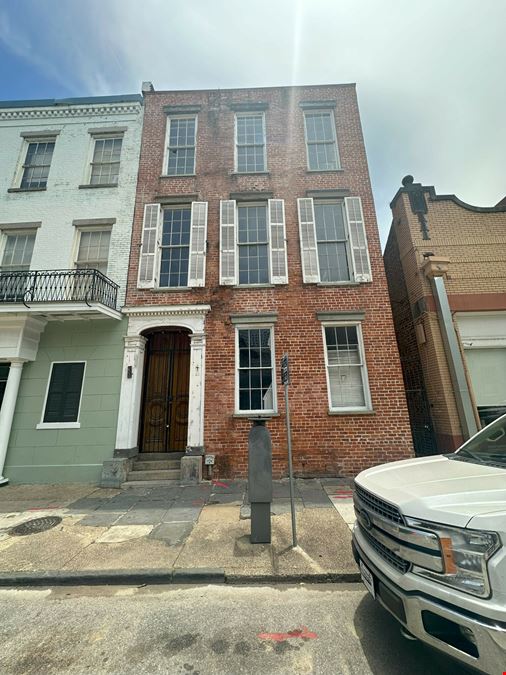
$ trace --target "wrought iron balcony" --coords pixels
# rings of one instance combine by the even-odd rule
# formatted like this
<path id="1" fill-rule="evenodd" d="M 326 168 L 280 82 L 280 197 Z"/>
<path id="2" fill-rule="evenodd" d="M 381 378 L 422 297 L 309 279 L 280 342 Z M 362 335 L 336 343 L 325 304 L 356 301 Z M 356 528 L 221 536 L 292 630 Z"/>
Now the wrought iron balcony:
<path id="1" fill-rule="evenodd" d="M 84 303 L 89 307 L 94 303 L 99 303 L 113 310 L 116 308 L 118 285 L 96 269 L 72 269 L 71 270 L 19 271 L 0 272 L 0 305 L 21 303 L 31 310 L 35 304 L 44 303 L 48 304 L 57 303 Z"/>

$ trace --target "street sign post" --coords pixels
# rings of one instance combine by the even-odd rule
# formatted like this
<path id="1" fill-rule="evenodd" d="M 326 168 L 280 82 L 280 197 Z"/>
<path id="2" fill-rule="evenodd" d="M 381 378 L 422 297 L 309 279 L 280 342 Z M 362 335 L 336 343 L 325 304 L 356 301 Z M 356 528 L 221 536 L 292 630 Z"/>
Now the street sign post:
<path id="1" fill-rule="evenodd" d="M 281 381 L 284 386 L 285 398 L 286 425 L 287 431 L 288 455 L 289 480 L 290 490 L 291 510 L 292 532 L 293 547 L 297 547 L 296 521 L 295 516 L 294 494 L 293 477 L 292 454 L 291 428 L 290 423 L 289 397 L 288 388 L 290 382 L 289 355 L 285 353 L 281 359 Z"/>

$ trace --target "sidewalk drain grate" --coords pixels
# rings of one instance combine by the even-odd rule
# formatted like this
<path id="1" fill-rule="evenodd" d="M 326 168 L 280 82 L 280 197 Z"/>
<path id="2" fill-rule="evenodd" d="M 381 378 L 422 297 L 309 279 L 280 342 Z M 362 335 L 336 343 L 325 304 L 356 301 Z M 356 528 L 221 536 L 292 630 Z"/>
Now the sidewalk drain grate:
<path id="1" fill-rule="evenodd" d="M 48 516 L 30 520 L 12 528 L 9 532 L 10 535 L 19 536 L 24 536 L 43 532 L 52 528 L 61 523 L 62 519 L 61 517 L 53 516 Z"/>

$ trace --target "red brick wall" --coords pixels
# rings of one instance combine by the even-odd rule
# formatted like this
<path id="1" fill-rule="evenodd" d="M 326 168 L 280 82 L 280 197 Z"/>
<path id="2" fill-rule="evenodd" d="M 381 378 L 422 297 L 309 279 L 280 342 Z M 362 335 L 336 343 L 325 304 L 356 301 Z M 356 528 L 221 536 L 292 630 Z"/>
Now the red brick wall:
<path id="1" fill-rule="evenodd" d="M 350 475 L 374 464 L 411 456 L 412 445 L 400 367 L 388 295 L 354 85 L 334 86 L 147 93 L 127 295 L 127 306 L 210 303 L 212 309 L 206 320 L 205 451 L 216 454 L 216 474 L 223 476 L 244 476 L 247 471 L 247 438 L 250 422 L 234 417 L 235 336 L 230 314 L 246 312 L 278 312 L 275 328 L 275 347 L 277 362 L 284 351 L 290 354 L 292 378 L 290 397 L 295 471 L 300 475 Z M 345 188 L 362 198 L 374 282 L 357 286 L 319 287 L 302 283 L 296 200 L 309 190 Z M 288 249 L 289 285 L 258 289 L 219 287 L 219 199 L 228 199 L 231 192 L 266 190 L 285 200 Z M 138 290 L 136 283 L 144 205 L 160 195 L 197 194 L 199 200 L 209 201 L 206 287 L 189 292 Z M 316 311 L 365 310 L 363 333 L 374 415 L 329 416 L 321 324 L 316 317 Z M 337 99 L 335 112 L 337 136 L 342 169 L 337 172 L 307 173 L 302 109 L 298 101 Z M 266 114 L 267 158 L 268 176 L 234 175 L 234 113 L 228 105 L 239 102 L 268 102 Z M 166 126 L 165 105 L 202 105 L 198 118 L 196 176 L 188 178 L 161 178 Z M 286 475 L 286 441 L 283 394 L 277 367 L 279 416 L 267 423 L 272 435 L 275 475 Z"/>

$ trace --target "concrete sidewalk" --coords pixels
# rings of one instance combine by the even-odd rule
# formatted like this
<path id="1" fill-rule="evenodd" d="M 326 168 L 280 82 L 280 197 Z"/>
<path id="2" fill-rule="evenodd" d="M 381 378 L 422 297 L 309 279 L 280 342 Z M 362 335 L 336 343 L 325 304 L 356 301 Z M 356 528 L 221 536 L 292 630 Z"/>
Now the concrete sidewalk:
<path id="1" fill-rule="evenodd" d="M 252 545 L 249 540 L 250 524 L 245 482 L 228 480 L 208 482 L 193 486 L 175 486 L 113 490 L 80 485 L 44 486 L 7 486 L 0 489 L 0 584 L 7 585 L 42 583 L 157 583 L 171 581 L 206 580 L 236 582 L 273 581 L 353 581 L 358 579 L 358 572 L 351 554 L 351 531 L 331 502 L 349 499 L 349 485 L 341 479 L 298 479 L 295 492 L 299 547 L 292 549 L 289 489 L 288 481 L 275 481 L 272 508 L 272 543 L 268 545 Z M 17 525 L 48 516 L 61 518 L 61 522 L 45 531 L 19 536 L 13 530 Z"/>

